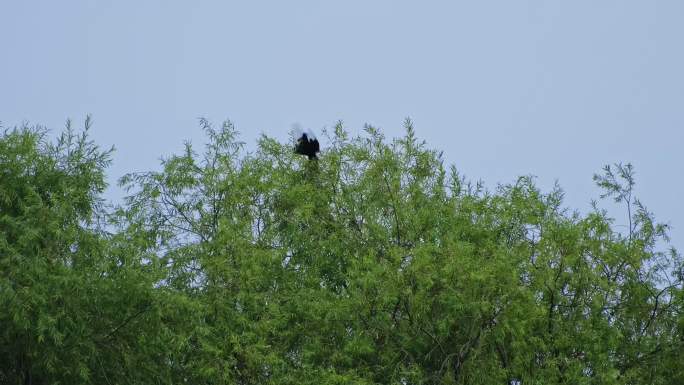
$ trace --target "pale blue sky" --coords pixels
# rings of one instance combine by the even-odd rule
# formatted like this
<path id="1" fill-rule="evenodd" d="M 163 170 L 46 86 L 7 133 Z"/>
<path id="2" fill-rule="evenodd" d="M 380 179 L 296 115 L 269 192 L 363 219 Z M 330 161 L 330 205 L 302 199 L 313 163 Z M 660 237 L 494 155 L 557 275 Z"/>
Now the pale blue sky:
<path id="1" fill-rule="evenodd" d="M 341 119 L 355 133 L 367 122 L 382 128 L 388 136 L 401 135 L 403 117 L 411 116 L 419 134 L 470 178 L 483 179 L 490 187 L 523 174 L 536 174 L 540 185 L 548 189 L 557 178 L 566 191 L 568 206 L 585 211 L 598 192 L 590 177 L 606 163 L 631 162 L 636 166 L 639 196 L 660 220 L 672 223 L 675 245 L 684 245 L 684 183 L 682 179 L 684 126 L 684 2 L 680 0 L 467 1 L 121 1 L 1 1 L 0 6 L 0 121 L 8 127 L 26 120 L 59 130 L 68 116 L 80 123 L 87 113 L 94 115 L 94 137 L 100 144 L 117 146 L 110 174 L 113 180 L 125 172 L 157 168 L 159 156 L 179 151 L 183 140 L 203 141 L 196 122 L 200 115 L 216 122 L 231 118 L 251 146 L 260 132 L 284 140 L 294 122 L 317 131 Z"/>

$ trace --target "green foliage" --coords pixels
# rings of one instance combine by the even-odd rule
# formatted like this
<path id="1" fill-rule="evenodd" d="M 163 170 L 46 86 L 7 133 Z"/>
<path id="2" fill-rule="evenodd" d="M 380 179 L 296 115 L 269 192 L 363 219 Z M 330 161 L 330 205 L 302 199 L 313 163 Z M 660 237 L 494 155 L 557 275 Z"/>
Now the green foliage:
<path id="1" fill-rule="evenodd" d="M 156 298 L 164 294 L 155 292 L 153 285 L 162 278 L 133 246 L 121 242 L 122 236 L 109 236 L 103 229 L 105 219 L 100 195 L 105 188 L 104 171 L 109 162 L 109 151 L 102 151 L 86 137 L 91 122 L 88 118 L 83 134 L 76 134 L 69 124 L 55 144 L 48 142 L 46 131 L 38 127 L 24 127 L 4 131 L 0 141 L 0 306 L 0 384 L 112 383 L 147 383 L 155 368 L 144 364 L 160 352 L 152 352 L 152 348 L 165 349 L 167 344 L 146 344 L 148 339 L 158 334 L 154 320 L 159 317 Z"/>
<path id="2" fill-rule="evenodd" d="M 626 206 L 629 228 L 622 234 L 599 206 L 586 215 L 565 210 L 561 188 L 542 193 L 528 176 L 489 192 L 480 184 L 471 184 L 417 138 L 411 121 L 405 121 L 405 137 L 388 141 L 377 128 L 367 126 L 363 136 L 351 137 L 340 124 L 325 135 L 329 144 L 316 162 L 294 154 L 291 146 L 262 136 L 255 152 L 247 154 L 232 123 L 215 128 L 205 120 L 200 121 L 208 141 L 201 149 L 187 142 L 184 153 L 163 159 L 161 170 L 123 176 L 120 183 L 130 191 L 125 203 L 106 215 L 100 197 L 108 154 L 69 129 L 58 145 L 48 145 L 42 130 L 24 128 L 6 132 L 0 141 L 0 230 L 0 302 L 8 310 L 0 315 L 0 383 L 70 383 L 315 384 L 674 384 L 684 382 L 684 370 L 680 358 L 684 329 L 681 258 L 675 250 L 659 251 L 667 239 L 666 229 L 636 198 L 632 165 L 608 167 L 594 178 L 605 194 Z"/>

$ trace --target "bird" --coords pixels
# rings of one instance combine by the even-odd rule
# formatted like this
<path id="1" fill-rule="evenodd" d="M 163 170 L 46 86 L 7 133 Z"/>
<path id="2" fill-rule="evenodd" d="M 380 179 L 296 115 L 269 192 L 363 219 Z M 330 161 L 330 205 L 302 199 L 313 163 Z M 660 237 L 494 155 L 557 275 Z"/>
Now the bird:
<path id="1" fill-rule="evenodd" d="M 318 159 L 316 154 L 320 152 L 320 146 L 318 141 L 313 133 L 309 132 L 303 132 L 297 140 L 295 148 L 295 153 L 307 156 L 309 160 L 316 160 Z"/>

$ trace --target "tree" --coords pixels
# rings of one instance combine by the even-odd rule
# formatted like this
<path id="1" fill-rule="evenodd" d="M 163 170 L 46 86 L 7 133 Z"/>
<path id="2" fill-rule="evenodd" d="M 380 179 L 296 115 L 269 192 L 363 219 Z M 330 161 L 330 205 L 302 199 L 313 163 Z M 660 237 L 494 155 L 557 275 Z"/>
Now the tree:
<path id="1" fill-rule="evenodd" d="M 682 370 L 673 353 L 680 349 L 681 286 L 680 259 L 674 250 L 668 255 L 655 250 L 666 231 L 638 201 L 633 201 L 630 173 L 613 174 L 610 167 L 596 181 L 609 193 L 629 201 L 630 232 L 626 235 L 614 231 L 611 220 L 600 208 L 584 216 L 562 208 L 562 190 L 540 193 L 529 176 L 490 192 L 461 178 L 453 167 L 447 171 L 439 155 L 417 140 L 410 120 L 406 122 L 406 136 L 388 143 L 379 130 L 367 126 L 365 137 L 350 138 L 340 124 L 327 136 L 331 145 L 316 164 L 295 157 L 290 147 L 263 136 L 255 154 L 245 154 L 232 123 L 217 129 L 202 120 L 209 142 L 201 155 L 188 143 L 184 154 L 165 159 L 162 171 L 127 176 L 122 182 L 134 191 L 129 200 L 133 227 L 148 231 L 173 272 L 167 284 L 201 302 L 205 334 L 195 336 L 192 373 L 211 383 L 469 383 L 666 383 Z M 629 192 L 617 183 L 625 179 Z"/>
<path id="2" fill-rule="evenodd" d="M 159 330 L 160 293 L 155 292 L 154 284 L 163 277 L 133 242 L 123 242 L 123 235 L 112 236 L 106 232 L 107 225 L 101 193 L 105 190 L 104 171 L 109 162 L 110 151 L 102 151 L 87 137 L 91 119 L 87 119 L 83 133 L 77 134 L 69 124 L 55 143 L 49 142 L 46 129 L 26 126 L 4 131 L 0 139 L 0 307 L 0 381 L 7 384 L 106 383 L 149 383 L 149 377 L 162 377 L 167 364 L 154 362 L 170 345 L 159 346 L 163 336 Z"/>
<path id="3" fill-rule="evenodd" d="M 565 209 L 560 186 L 544 193 L 535 186 L 533 177 L 523 177 L 490 191 L 461 177 L 455 167 L 445 166 L 440 154 L 417 139 L 412 123 L 406 120 L 404 137 L 388 141 L 379 130 L 368 125 L 363 136 L 351 137 L 340 123 L 325 135 L 329 144 L 316 163 L 294 153 L 293 146 L 262 136 L 253 154 L 246 151 L 230 121 L 217 128 L 204 120 L 200 122 L 208 142 L 201 148 L 187 142 L 184 152 L 164 159 L 160 170 L 125 175 L 120 181 L 130 194 L 120 206 L 106 210 L 101 199 L 108 154 L 68 127 L 58 144 L 49 144 L 42 129 L 7 130 L 0 141 L 0 303 L 7 311 L 0 314 L 0 383 L 365 384 L 676 384 L 684 381 L 684 368 L 679 357 L 684 337 L 682 261 L 675 249 L 665 251 L 667 231 L 636 197 L 633 168 L 629 165 L 608 166 L 594 178 L 605 194 L 624 204 L 629 224 L 623 233 L 597 202 L 592 212 L 583 214 Z"/>

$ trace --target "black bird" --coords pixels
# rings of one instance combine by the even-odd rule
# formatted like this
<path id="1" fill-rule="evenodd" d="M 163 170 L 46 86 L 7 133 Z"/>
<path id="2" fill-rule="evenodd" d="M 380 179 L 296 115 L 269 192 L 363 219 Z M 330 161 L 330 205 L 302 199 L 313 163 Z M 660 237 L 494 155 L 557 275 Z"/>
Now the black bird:
<path id="1" fill-rule="evenodd" d="M 295 148 L 295 153 L 308 156 L 308 160 L 317 159 L 316 153 L 320 153 L 320 147 L 318 141 L 313 134 L 302 133 L 301 137 L 297 141 Z"/>

